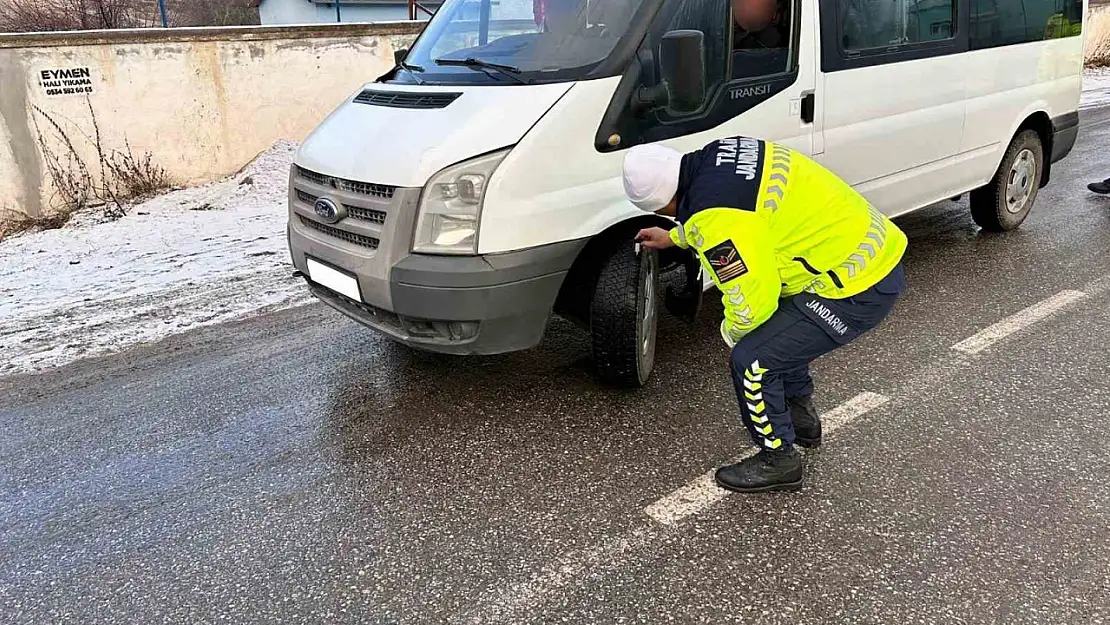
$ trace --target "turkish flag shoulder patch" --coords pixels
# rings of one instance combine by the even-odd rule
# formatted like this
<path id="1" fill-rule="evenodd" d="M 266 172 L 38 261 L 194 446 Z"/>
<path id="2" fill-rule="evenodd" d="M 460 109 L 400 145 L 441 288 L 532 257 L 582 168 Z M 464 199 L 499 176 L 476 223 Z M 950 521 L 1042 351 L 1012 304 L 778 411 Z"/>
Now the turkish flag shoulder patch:
<path id="1" fill-rule="evenodd" d="M 748 268 L 739 253 L 734 243 L 730 240 L 726 240 L 703 253 L 705 258 L 720 282 L 724 283 L 740 277 L 748 272 Z"/>

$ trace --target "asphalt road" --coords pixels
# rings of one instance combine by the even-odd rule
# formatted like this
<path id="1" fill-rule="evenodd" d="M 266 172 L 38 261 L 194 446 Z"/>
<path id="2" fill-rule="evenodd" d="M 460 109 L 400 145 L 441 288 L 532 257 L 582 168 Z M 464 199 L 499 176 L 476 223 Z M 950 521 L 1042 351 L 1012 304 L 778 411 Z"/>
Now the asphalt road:
<path id="1" fill-rule="evenodd" d="M 589 378 L 586 339 L 572 327 L 556 323 L 540 349 L 505 357 L 458 359 L 419 354 L 394 346 L 318 305 L 197 331 L 154 345 L 36 375 L 0 379 L 0 623 L 716 623 L 1099 623 L 1110 619 L 1110 387 L 1110 265 L 1110 201 L 1086 194 L 1084 185 L 1109 174 L 1110 111 L 1088 111 L 1074 155 L 1059 165 L 1022 229 L 1002 236 L 979 233 L 961 203 L 948 202 L 898 220 L 912 240 L 905 264 L 911 288 L 885 325 L 815 364 L 819 407 L 837 417 L 823 449 L 807 455 L 808 486 L 796 495 L 724 496 L 698 485 L 705 473 L 746 449 L 715 324 L 719 309 L 711 306 L 694 329 L 664 317 L 656 372 L 648 387 L 632 394 L 599 387 Z M 1045 304 L 962 351 L 952 346 L 1045 299 Z"/>

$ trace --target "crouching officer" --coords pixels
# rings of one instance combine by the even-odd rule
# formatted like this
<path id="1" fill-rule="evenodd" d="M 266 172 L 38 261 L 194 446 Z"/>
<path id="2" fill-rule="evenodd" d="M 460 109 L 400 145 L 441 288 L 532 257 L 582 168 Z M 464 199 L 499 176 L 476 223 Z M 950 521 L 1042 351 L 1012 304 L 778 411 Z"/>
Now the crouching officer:
<path id="1" fill-rule="evenodd" d="M 631 202 L 643 210 L 677 218 L 678 226 L 669 231 L 657 227 L 641 230 L 636 238 L 650 250 L 676 246 L 694 249 L 704 269 L 722 293 L 725 317 L 719 331 L 731 350 L 731 372 L 743 420 L 760 453 L 715 472 L 719 486 L 741 492 L 800 489 L 803 479 L 802 461 L 793 444 L 814 448 L 821 443 L 821 423 L 812 401 L 813 383 L 807 366 L 815 358 L 849 342 L 882 322 L 905 287 L 901 259 L 908 243 L 905 234 L 846 183 L 803 154 L 773 143 L 745 137 L 718 140 L 697 151 L 684 155 L 659 144 L 632 147 L 624 162 L 624 187 Z"/>

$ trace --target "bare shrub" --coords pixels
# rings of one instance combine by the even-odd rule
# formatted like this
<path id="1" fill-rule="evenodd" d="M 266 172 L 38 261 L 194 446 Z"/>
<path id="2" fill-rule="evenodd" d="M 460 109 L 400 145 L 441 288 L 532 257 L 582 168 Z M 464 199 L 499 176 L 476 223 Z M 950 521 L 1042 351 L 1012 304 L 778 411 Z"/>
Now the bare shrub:
<path id="1" fill-rule="evenodd" d="M 48 176 L 54 190 L 51 205 L 66 214 L 88 207 L 99 206 L 105 218 L 113 220 L 125 216 L 130 201 L 152 195 L 169 187 L 171 182 L 164 168 L 156 164 L 150 151 L 136 157 L 127 139 L 122 150 L 105 148 L 96 114 L 90 101 L 86 98 L 93 130 L 92 135 L 83 135 L 95 151 L 100 177 L 94 178 L 89 166 L 75 147 L 69 133 L 49 114 L 37 106 L 33 109 L 37 138 L 46 163 Z"/>
<path id="2" fill-rule="evenodd" d="M 154 15 L 148 3 L 131 0 L 0 0 L 0 32 L 35 32 L 130 28 L 154 25 Z"/>
<path id="3" fill-rule="evenodd" d="M 149 151 L 138 157 L 133 154 L 129 141 L 125 140 L 125 148 L 121 151 L 112 149 L 105 162 L 109 182 L 114 185 L 112 192 L 115 196 L 132 199 L 148 197 L 171 186 L 166 170 L 153 162 L 153 156 Z"/>
<path id="4" fill-rule="evenodd" d="M 100 170 L 99 184 L 93 188 L 97 199 L 104 203 L 104 215 L 110 219 L 117 219 L 125 215 L 125 202 L 152 195 L 170 186 L 168 176 L 164 168 L 154 164 L 152 155 L 149 151 L 136 158 L 127 139 L 123 150 L 106 149 L 103 143 L 96 114 L 87 96 L 86 100 L 94 132 L 91 141 L 96 152 Z"/>
<path id="5" fill-rule="evenodd" d="M 161 26 L 156 0 L 0 0 L 0 32 L 32 32 L 133 28 Z M 250 0 L 166 0 L 169 26 L 226 26 L 259 24 L 259 13 Z"/>
<path id="6" fill-rule="evenodd" d="M 50 203 L 60 209 L 72 211 L 88 206 L 94 195 L 94 186 L 91 174 L 84 160 L 77 151 L 67 132 L 59 125 L 57 121 L 38 106 L 34 106 L 33 122 L 36 132 L 36 136 L 46 164 L 48 176 L 52 184 L 56 200 Z M 45 133 L 39 122 L 40 116 L 48 127 Z M 54 148 L 53 144 L 60 144 L 60 148 Z M 48 132 L 54 141 L 47 139 Z"/>
<path id="7" fill-rule="evenodd" d="M 1103 67 L 1110 66 L 1110 8 L 1101 8 L 1096 10 L 1092 9 L 1089 14 L 1085 27 L 1084 64 L 1088 67 Z"/>
<path id="8" fill-rule="evenodd" d="M 221 26 L 256 25 L 260 23 L 258 9 L 251 6 L 251 0 L 168 0 L 171 26 Z"/>

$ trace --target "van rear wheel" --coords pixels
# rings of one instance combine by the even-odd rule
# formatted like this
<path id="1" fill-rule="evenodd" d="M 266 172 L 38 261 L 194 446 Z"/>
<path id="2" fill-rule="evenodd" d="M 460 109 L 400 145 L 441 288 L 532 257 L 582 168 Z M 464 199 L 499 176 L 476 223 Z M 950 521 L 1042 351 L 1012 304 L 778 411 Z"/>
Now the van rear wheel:
<path id="1" fill-rule="evenodd" d="M 658 256 L 656 252 L 644 249 L 637 255 L 630 241 L 619 245 L 603 260 L 590 305 L 590 328 L 592 343 L 592 355 L 597 377 L 605 382 L 624 387 L 635 388 L 643 386 L 649 377 L 654 365 L 659 303 Z"/>
<path id="2" fill-rule="evenodd" d="M 1015 137 L 1006 152 L 994 177 L 987 185 L 971 192 L 970 199 L 971 214 L 975 222 L 984 230 L 998 232 L 1016 229 L 1027 217 L 1038 195 L 1044 160 L 1043 147 L 1039 134 L 1032 130 L 1024 130 Z"/>

